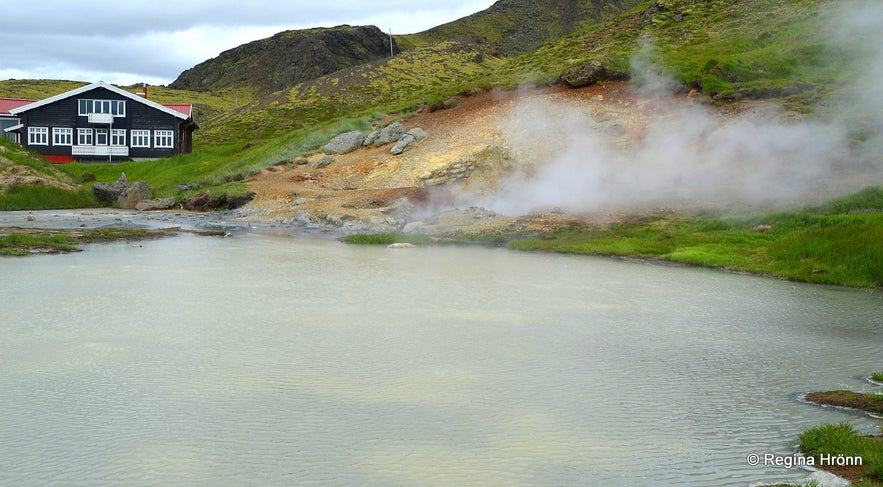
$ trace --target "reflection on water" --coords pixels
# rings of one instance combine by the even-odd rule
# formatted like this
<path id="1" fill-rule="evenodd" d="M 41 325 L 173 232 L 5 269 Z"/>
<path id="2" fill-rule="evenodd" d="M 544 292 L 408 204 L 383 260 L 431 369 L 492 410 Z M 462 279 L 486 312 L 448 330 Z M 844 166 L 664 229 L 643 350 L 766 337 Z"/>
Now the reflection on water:
<path id="1" fill-rule="evenodd" d="M 861 376 L 878 369 L 883 345 L 883 294 L 876 292 L 804 285 L 698 269 L 668 268 L 601 259 L 529 254 L 490 249 L 446 248 L 395 250 L 350 246 L 336 242 L 246 235 L 223 239 L 184 236 L 160 241 L 99 245 L 79 254 L 0 260 L 2 320 L 0 335 L 0 485 L 165 485 L 179 483 L 216 485 L 733 485 L 805 475 L 799 471 L 745 464 L 749 452 L 791 454 L 799 432 L 823 422 L 847 420 L 868 431 L 874 424 L 860 416 L 801 404 L 795 398 L 802 391 L 847 387 L 870 389 Z"/>

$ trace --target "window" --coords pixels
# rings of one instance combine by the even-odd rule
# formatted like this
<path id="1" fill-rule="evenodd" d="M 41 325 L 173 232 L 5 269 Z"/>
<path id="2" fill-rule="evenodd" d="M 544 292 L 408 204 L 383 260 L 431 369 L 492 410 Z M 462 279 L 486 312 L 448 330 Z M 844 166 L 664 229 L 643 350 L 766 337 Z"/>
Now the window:
<path id="1" fill-rule="evenodd" d="M 173 139 L 174 141 L 174 131 L 170 130 L 156 130 L 154 137 L 154 148 L 173 148 L 174 146 Z"/>
<path id="2" fill-rule="evenodd" d="M 91 113 L 112 114 L 117 117 L 125 117 L 125 100 L 102 100 L 80 99 L 78 101 L 78 114 L 81 116 L 85 116 Z"/>
<path id="3" fill-rule="evenodd" d="M 53 145 L 58 146 L 68 146 L 72 145 L 72 140 L 73 128 L 57 128 L 53 128 Z"/>
<path id="4" fill-rule="evenodd" d="M 93 145 L 94 143 L 93 130 L 89 128 L 77 128 L 78 138 L 77 145 Z"/>
<path id="5" fill-rule="evenodd" d="M 108 145 L 109 139 L 109 129 L 95 129 L 95 145 L 100 145 L 104 146 Z"/>
<path id="6" fill-rule="evenodd" d="M 131 130 L 131 147 L 150 147 L 150 130 Z"/>
<path id="7" fill-rule="evenodd" d="M 48 145 L 48 127 L 28 127 L 28 145 Z"/>
<path id="8" fill-rule="evenodd" d="M 111 146 L 126 146 L 126 129 L 113 129 L 111 132 Z"/>

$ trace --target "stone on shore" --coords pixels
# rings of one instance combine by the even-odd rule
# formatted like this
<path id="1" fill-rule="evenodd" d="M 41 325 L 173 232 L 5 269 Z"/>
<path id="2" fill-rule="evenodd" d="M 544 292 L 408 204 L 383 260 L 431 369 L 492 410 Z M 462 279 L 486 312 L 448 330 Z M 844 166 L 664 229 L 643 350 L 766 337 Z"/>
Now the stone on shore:
<path id="1" fill-rule="evenodd" d="M 168 198 L 156 199 L 148 199 L 140 201 L 136 204 L 135 209 L 139 211 L 147 211 L 164 210 L 172 208 L 176 203 L 176 199 L 173 197 L 166 197 Z"/>
<path id="2" fill-rule="evenodd" d="M 150 199 L 152 196 L 152 191 L 148 183 L 144 181 L 136 181 L 124 190 L 119 196 L 117 200 L 119 207 L 123 209 L 135 209 L 138 203 L 143 200 Z"/>

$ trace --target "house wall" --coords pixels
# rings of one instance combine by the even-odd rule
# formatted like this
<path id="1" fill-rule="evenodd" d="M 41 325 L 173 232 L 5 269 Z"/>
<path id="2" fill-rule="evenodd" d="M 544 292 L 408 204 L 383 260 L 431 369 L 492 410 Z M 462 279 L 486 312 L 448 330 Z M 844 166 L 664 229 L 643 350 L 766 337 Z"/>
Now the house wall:
<path id="1" fill-rule="evenodd" d="M 77 144 L 77 128 L 101 128 L 126 129 L 126 144 L 129 148 L 128 158 L 160 158 L 173 156 L 181 152 L 179 129 L 180 118 L 103 88 L 98 88 L 20 113 L 20 117 L 25 126 L 22 130 L 21 143 L 36 152 L 47 155 L 72 155 L 72 146 L 52 146 L 52 127 L 73 128 L 73 145 Z M 112 127 L 105 124 L 90 124 L 87 117 L 78 115 L 78 103 L 80 99 L 113 100 L 123 100 L 127 103 L 125 117 L 114 117 Z M 175 132 L 175 148 L 149 148 L 131 147 L 131 132 L 133 130 L 151 130 L 151 147 L 154 143 L 153 130 L 171 130 Z M 29 145 L 27 126 L 49 127 L 49 145 Z M 99 157 L 95 159 L 107 159 Z"/>

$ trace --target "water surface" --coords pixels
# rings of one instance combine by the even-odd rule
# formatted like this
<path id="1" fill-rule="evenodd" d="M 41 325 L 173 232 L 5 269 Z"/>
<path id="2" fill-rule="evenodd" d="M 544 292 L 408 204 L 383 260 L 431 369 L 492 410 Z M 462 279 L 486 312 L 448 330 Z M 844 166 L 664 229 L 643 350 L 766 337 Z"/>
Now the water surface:
<path id="1" fill-rule="evenodd" d="M 96 245 L 79 254 L 0 259 L 0 485 L 624 485 L 734 485 L 801 476 L 806 472 L 746 464 L 748 453 L 792 454 L 798 433 L 822 423 L 848 421 L 871 433 L 875 423 L 861 416 L 799 403 L 800 392 L 841 388 L 876 390 L 861 377 L 881 368 L 883 340 L 883 293 L 794 283 L 699 269 L 664 267 L 603 259 L 522 253 L 482 248 L 426 248 L 402 250 L 352 246 L 332 241 L 245 234 L 227 238 L 183 236 L 158 241 Z"/>

